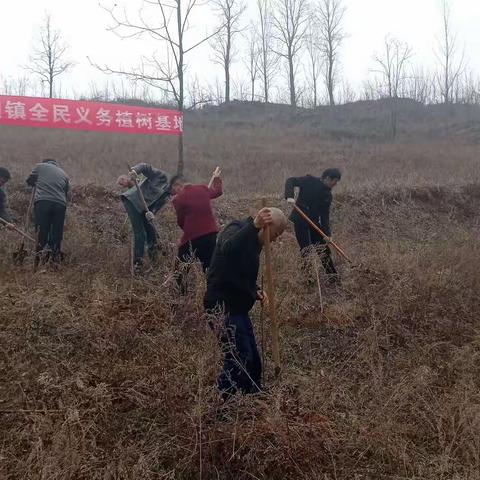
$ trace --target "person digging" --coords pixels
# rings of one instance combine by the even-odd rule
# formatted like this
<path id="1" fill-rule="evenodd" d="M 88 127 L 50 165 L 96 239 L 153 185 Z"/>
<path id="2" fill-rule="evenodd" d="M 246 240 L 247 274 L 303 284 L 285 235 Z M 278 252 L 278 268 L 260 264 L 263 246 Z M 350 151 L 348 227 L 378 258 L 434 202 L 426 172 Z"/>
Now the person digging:
<path id="1" fill-rule="evenodd" d="M 207 278 L 207 287 L 204 299 L 204 306 L 208 316 L 222 317 L 222 323 L 218 337 L 224 357 L 223 369 L 218 379 L 218 388 L 224 401 L 227 401 L 238 392 L 247 394 L 260 392 L 262 387 L 261 382 L 262 365 L 249 313 L 257 300 L 263 301 L 266 297 L 257 284 L 261 252 L 266 240 L 266 226 L 269 230 L 269 240 L 273 242 L 282 234 L 287 225 L 287 220 L 282 211 L 276 208 L 262 208 L 254 218 L 233 221 L 219 234 Z"/>
<path id="2" fill-rule="evenodd" d="M 34 211 L 37 240 L 34 268 L 38 267 L 41 257 L 45 261 L 51 260 L 55 263 L 62 261 L 61 244 L 62 244 L 69 189 L 69 179 L 66 173 L 62 170 L 54 159 L 46 159 L 36 165 L 25 182 L 31 187 L 35 188 L 34 199 Z"/>
<path id="3" fill-rule="evenodd" d="M 181 291 L 184 295 L 187 290 L 186 279 L 189 263 L 196 258 L 201 262 L 203 271 L 206 272 L 210 265 L 212 256 L 216 245 L 218 226 L 212 210 L 211 200 L 219 197 L 223 194 L 220 168 L 216 167 L 209 185 L 195 184 L 186 183 L 182 175 L 175 175 L 171 180 L 172 203 L 176 213 L 178 226 L 182 229 L 183 234 L 179 242 L 177 257 L 177 282 Z"/>
<path id="4" fill-rule="evenodd" d="M 310 175 L 287 178 L 285 185 L 285 198 L 290 205 L 295 206 L 289 218 L 294 224 L 295 235 L 305 264 L 307 256 L 312 247 L 320 253 L 321 261 L 327 276 L 329 284 L 339 284 L 339 277 L 331 256 L 331 251 L 329 247 L 331 233 L 330 222 L 330 209 L 332 201 L 332 190 L 341 179 L 341 172 L 335 168 L 329 168 L 323 172 L 321 178 Z M 306 222 L 298 210 L 299 208 L 307 217 L 325 233 L 326 237 L 322 237 L 319 232 Z M 297 199 L 295 202 L 295 188 L 299 189 Z"/>
<path id="5" fill-rule="evenodd" d="M 160 249 L 158 239 L 158 234 L 153 224 L 154 217 L 166 203 L 169 196 L 169 183 L 167 174 L 160 170 L 146 163 L 140 163 L 132 168 L 127 175 L 121 175 L 117 181 L 118 186 L 128 189 L 120 196 L 132 226 L 134 242 L 133 251 L 133 264 L 134 274 L 141 274 L 144 266 L 144 255 L 146 242 L 149 257 L 153 266 L 157 264 Z M 143 175 L 144 179 L 139 183 L 139 175 Z"/>

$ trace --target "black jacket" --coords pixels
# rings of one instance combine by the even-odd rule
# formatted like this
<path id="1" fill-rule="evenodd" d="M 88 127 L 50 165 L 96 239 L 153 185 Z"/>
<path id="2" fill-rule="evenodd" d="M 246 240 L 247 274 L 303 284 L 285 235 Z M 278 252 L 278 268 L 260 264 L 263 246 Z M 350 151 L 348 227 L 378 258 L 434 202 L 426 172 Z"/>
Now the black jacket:
<path id="1" fill-rule="evenodd" d="M 245 220 L 232 221 L 219 235 L 207 278 L 207 289 L 204 300 L 206 310 L 212 310 L 218 307 L 224 307 L 226 313 L 235 314 L 244 314 L 249 312 L 255 303 L 257 296 L 257 279 L 259 268 L 261 247 L 258 237 L 259 230 L 254 226 L 252 217 Z"/>
<path id="2" fill-rule="evenodd" d="M 299 194 L 296 203 L 310 219 L 317 223 L 327 236 L 331 236 L 330 221 L 330 208 L 332 201 L 332 196 L 331 189 L 326 186 L 320 178 L 309 175 L 302 177 L 292 177 L 287 179 L 285 185 L 285 198 L 294 198 L 294 188 L 299 187 Z M 304 222 L 300 215 L 294 210 L 289 218 L 294 222 Z"/>
<path id="3" fill-rule="evenodd" d="M 4 219 L 4 220 L 8 222 L 12 222 L 12 220 L 11 216 L 8 211 L 8 206 L 7 197 L 5 191 L 3 187 L 0 187 L 0 217 Z"/>
<path id="4" fill-rule="evenodd" d="M 152 213 L 157 213 L 165 204 L 169 195 L 169 181 L 167 175 L 160 170 L 155 168 L 145 163 L 141 163 L 133 167 L 137 174 L 145 176 L 145 178 L 139 185 L 144 197 L 146 203 Z M 144 213 L 144 207 L 137 190 L 136 186 L 132 187 L 121 195 L 131 202 L 139 213 Z"/>

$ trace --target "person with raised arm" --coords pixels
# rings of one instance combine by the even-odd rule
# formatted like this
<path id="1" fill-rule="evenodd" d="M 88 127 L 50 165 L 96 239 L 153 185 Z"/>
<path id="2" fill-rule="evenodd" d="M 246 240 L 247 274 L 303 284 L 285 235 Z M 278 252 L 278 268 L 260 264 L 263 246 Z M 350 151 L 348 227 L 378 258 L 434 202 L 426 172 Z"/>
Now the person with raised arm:
<path id="1" fill-rule="evenodd" d="M 177 222 L 183 233 L 180 239 L 177 257 L 179 263 L 187 264 L 192 260 L 198 259 L 201 263 L 204 273 L 208 270 L 215 247 L 219 228 L 212 209 L 211 201 L 221 196 L 223 192 L 223 188 L 220 169 L 217 167 L 213 174 L 209 185 L 187 183 L 182 175 L 175 175 L 170 181 L 170 190 L 173 196 L 172 201 L 177 217 Z M 183 268 L 178 277 L 178 282 L 182 292 L 186 291 L 186 269 Z"/>

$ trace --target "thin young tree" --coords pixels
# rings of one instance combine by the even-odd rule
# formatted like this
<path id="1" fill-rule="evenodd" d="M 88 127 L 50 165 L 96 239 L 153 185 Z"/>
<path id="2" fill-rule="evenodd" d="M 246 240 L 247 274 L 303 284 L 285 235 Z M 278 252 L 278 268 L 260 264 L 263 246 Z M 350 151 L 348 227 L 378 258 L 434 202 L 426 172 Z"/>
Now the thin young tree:
<path id="1" fill-rule="evenodd" d="M 228 103 L 230 101 L 231 83 L 231 75 L 230 73 L 231 65 L 237 52 L 234 43 L 235 37 L 242 31 L 241 20 L 242 16 L 246 10 L 246 6 L 243 0 L 212 0 L 213 7 L 218 16 L 219 22 L 219 33 L 212 39 L 212 47 L 215 53 L 214 62 L 222 66 L 224 71 L 225 85 L 225 90 L 224 101 Z"/>
<path id="2" fill-rule="evenodd" d="M 275 37 L 279 44 L 279 48 L 276 53 L 281 57 L 284 58 L 288 66 L 288 78 L 290 98 L 290 103 L 293 107 L 297 105 L 297 95 L 295 82 L 296 78 L 297 62 L 297 58 L 303 46 L 307 30 L 309 9 L 307 0 L 276 0 L 275 8 L 273 18 L 275 30 Z"/>
<path id="3" fill-rule="evenodd" d="M 109 14 L 113 22 L 112 31 L 122 38 L 139 38 L 145 36 L 158 40 L 164 55 L 160 57 L 156 54 L 142 56 L 138 67 L 130 70 L 114 69 L 107 66 L 97 68 L 106 73 L 123 75 L 135 82 L 142 82 L 148 85 L 159 89 L 166 95 L 174 100 L 178 110 L 183 112 L 185 107 L 185 80 L 186 56 L 216 35 L 220 28 L 196 41 L 188 41 L 188 33 L 192 13 L 203 4 L 200 0 L 142 0 L 143 7 L 140 11 L 137 19 L 132 19 L 125 10 L 119 12 L 115 5 L 109 8 L 103 7 Z M 184 168 L 184 150 L 183 135 L 178 136 L 178 158 L 177 171 L 182 174 Z"/>
<path id="4" fill-rule="evenodd" d="M 452 26 L 450 5 L 448 0 L 442 0 L 442 32 L 441 36 L 438 40 L 438 45 L 435 54 L 439 63 L 440 70 L 437 76 L 437 82 L 441 93 L 442 99 L 444 104 L 452 103 L 453 99 L 453 92 L 455 84 L 464 69 L 465 57 L 463 52 L 460 57 L 458 50 L 458 36 Z"/>
<path id="5" fill-rule="evenodd" d="M 273 34 L 273 14 L 270 0 L 257 0 L 257 5 L 258 20 L 257 27 L 259 36 L 260 54 L 260 62 L 259 66 L 263 87 L 263 94 L 264 102 L 268 103 L 270 99 L 270 89 L 272 81 L 278 61 L 278 57 L 275 53 L 275 40 Z"/>
<path id="6" fill-rule="evenodd" d="M 343 30 L 342 24 L 344 16 L 346 10 L 342 3 L 342 0 L 317 0 L 316 7 L 317 11 L 318 25 L 320 30 L 321 44 L 325 65 L 325 82 L 330 105 L 335 105 L 335 90 L 338 80 L 338 59 L 341 45 L 346 36 Z"/>
<path id="7" fill-rule="evenodd" d="M 318 25 L 313 16 L 309 16 L 308 27 L 306 35 L 306 49 L 308 61 L 308 65 L 306 69 L 306 74 L 307 82 L 310 88 L 312 96 L 312 107 L 315 108 L 318 106 L 318 85 L 323 66 L 323 60 L 319 46 L 320 42 Z"/>
<path id="8" fill-rule="evenodd" d="M 391 136 L 394 141 L 396 139 L 398 126 L 398 99 L 401 93 L 405 88 L 405 83 L 407 79 L 406 71 L 408 63 L 412 56 L 412 49 L 408 44 L 397 39 L 386 36 L 384 43 L 384 50 L 382 54 L 375 54 L 374 59 L 377 67 L 374 71 L 381 76 L 380 84 L 383 91 L 382 93 L 392 100 L 389 104 L 390 110 L 390 120 Z"/>
<path id="9" fill-rule="evenodd" d="M 398 98 L 399 94 L 404 86 L 407 77 L 406 70 L 408 63 L 412 56 L 412 49 L 408 44 L 397 39 L 387 36 L 384 41 L 384 49 L 382 53 L 373 55 L 377 67 L 373 71 L 381 75 L 385 88 L 385 93 L 388 98 Z"/>
<path id="10" fill-rule="evenodd" d="M 40 77 L 42 84 L 47 84 L 49 94 L 49 98 L 53 98 L 55 92 L 54 85 L 56 79 L 61 75 L 73 67 L 74 63 L 65 58 L 68 46 L 62 39 L 60 31 L 54 28 L 50 14 L 46 14 L 34 46 L 33 52 L 29 58 L 29 63 L 25 68 L 32 73 Z"/>
<path id="11" fill-rule="evenodd" d="M 252 102 L 255 100 L 256 86 L 256 82 L 261 69 L 261 55 L 262 51 L 261 47 L 260 36 L 255 25 L 251 24 L 247 32 L 247 57 L 244 62 L 244 63 L 249 75 L 250 85 L 250 98 Z"/>

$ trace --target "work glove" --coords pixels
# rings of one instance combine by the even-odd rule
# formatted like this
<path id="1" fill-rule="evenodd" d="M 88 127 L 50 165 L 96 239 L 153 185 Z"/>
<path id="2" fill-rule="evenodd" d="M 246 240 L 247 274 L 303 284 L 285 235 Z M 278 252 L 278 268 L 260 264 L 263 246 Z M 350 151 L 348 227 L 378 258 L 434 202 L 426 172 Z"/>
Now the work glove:
<path id="1" fill-rule="evenodd" d="M 295 204 L 295 199 L 293 198 L 287 198 L 286 200 L 288 204 Z"/>
<path id="2" fill-rule="evenodd" d="M 152 222 L 154 219 L 154 215 L 151 211 L 147 211 L 145 214 L 145 219 L 146 217 L 147 221 Z"/>
<path id="3" fill-rule="evenodd" d="M 138 175 L 136 171 L 132 170 L 131 170 L 128 175 L 131 180 L 133 181 L 138 179 Z"/>

